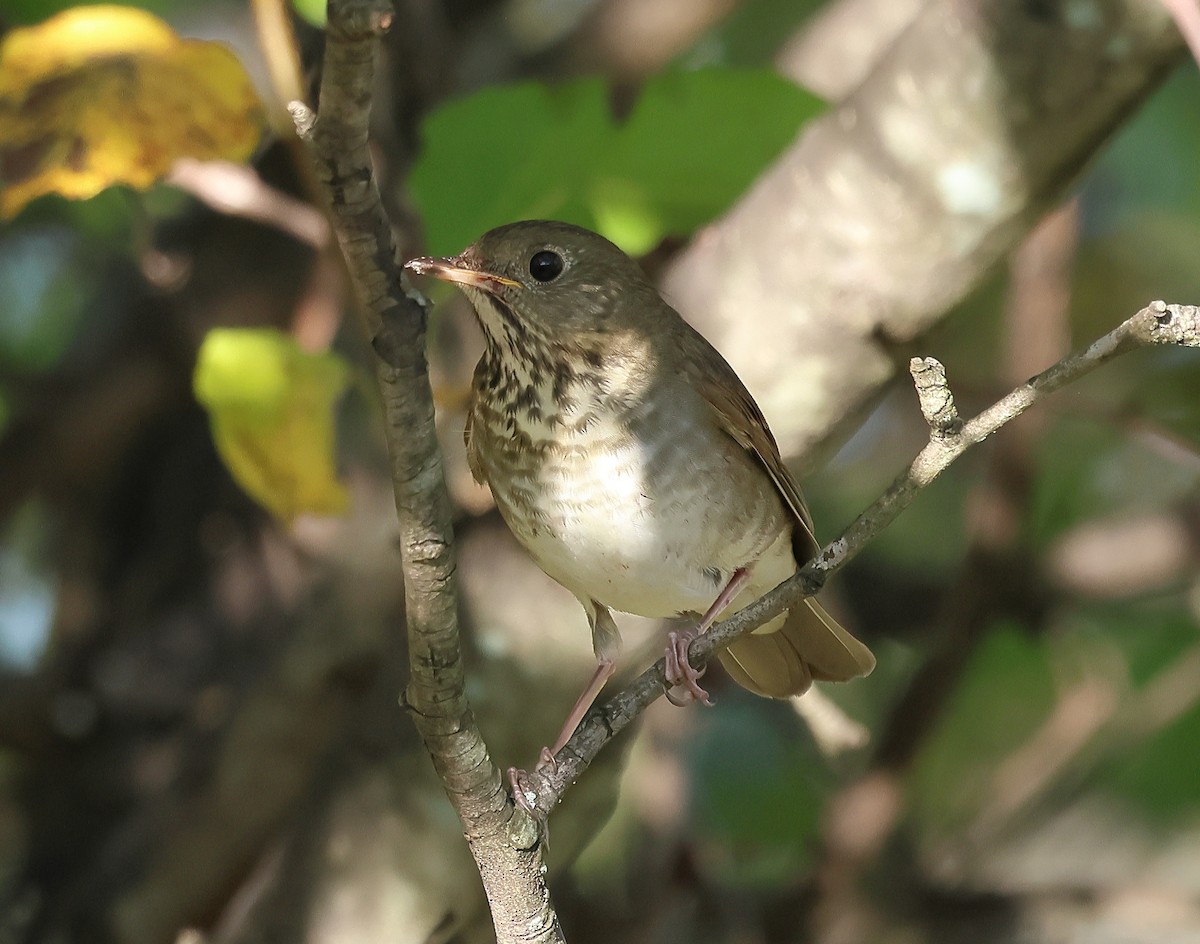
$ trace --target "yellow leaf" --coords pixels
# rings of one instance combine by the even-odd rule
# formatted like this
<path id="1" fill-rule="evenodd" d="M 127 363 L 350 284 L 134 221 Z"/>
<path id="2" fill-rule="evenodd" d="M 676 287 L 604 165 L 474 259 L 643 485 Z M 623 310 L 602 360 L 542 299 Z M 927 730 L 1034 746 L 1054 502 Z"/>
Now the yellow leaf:
<path id="1" fill-rule="evenodd" d="M 229 49 L 213 42 L 180 39 L 163 21 L 139 9 L 103 5 L 72 8 L 36 26 L 11 30 L 0 47 L 0 217 L 11 217 L 35 197 L 54 192 L 73 198 L 88 198 L 115 182 L 145 189 L 166 173 L 177 158 L 246 160 L 254 151 L 264 128 L 264 112 L 245 71 Z"/>
<path id="2" fill-rule="evenodd" d="M 200 348 L 193 379 L 197 399 L 207 408 L 217 450 L 243 489 L 281 519 L 290 520 L 300 513 L 335 515 L 345 512 L 349 496 L 336 478 L 334 458 L 335 427 L 334 406 L 347 384 L 347 367 L 341 359 L 331 353 L 313 354 L 303 351 L 290 336 L 272 329 L 214 329 L 208 333 Z"/>

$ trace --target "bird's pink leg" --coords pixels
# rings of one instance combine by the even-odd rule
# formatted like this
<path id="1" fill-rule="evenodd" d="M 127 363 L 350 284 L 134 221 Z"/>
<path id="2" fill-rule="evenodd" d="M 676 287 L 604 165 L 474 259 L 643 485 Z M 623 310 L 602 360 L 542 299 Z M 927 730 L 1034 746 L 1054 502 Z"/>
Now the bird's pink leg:
<path id="1" fill-rule="evenodd" d="M 569 713 L 554 745 L 548 752 L 552 758 L 563 748 L 582 720 L 604 686 L 615 672 L 615 662 L 610 659 L 599 659 L 596 670 Z"/>
<path id="2" fill-rule="evenodd" d="M 536 770 L 540 771 L 548 768 L 552 770 L 556 767 L 555 755 L 563 748 L 582 720 L 615 670 L 615 660 L 600 658 L 593 675 L 570 711 L 556 740 L 553 748 L 542 748 Z M 529 814 L 535 814 L 529 804 L 523 782 L 526 772 L 520 768 L 510 767 L 506 773 L 515 803 Z"/>
<path id="3" fill-rule="evenodd" d="M 697 670 L 692 667 L 688 659 L 688 648 L 693 640 L 708 630 L 719 616 L 746 585 L 750 577 L 750 569 L 748 565 L 737 569 L 697 624 L 684 631 L 674 631 L 669 634 L 665 657 L 666 662 L 665 673 L 667 680 L 674 686 L 682 686 L 689 696 L 679 700 L 668 691 L 667 696 L 674 705 L 683 706 L 690 701 L 699 701 L 706 705 L 713 704 L 707 692 L 697 683 L 704 673 L 705 669 Z"/>

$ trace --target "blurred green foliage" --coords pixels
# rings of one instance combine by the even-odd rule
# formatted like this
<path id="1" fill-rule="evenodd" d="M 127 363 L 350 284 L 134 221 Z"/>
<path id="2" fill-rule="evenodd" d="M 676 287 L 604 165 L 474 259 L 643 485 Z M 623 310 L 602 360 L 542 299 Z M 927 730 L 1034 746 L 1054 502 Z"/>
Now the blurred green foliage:
<path id="1" fill-rule="evenodd" d="M 79 330 L 91 283 L 72 277 L 80 266 L 79 253 L 80 240 L 72 230 L 48 227 L 28 230 L 0 242 L 0 362 L 19 364 L 24 371 L 37 372 L 50 368 L 59 360 Z"/>
<path id="2" fill-rule="evenodd" d="M 722 212 L 820 109 L 820 101 L 768 70 L 704 69 L 661 74 L 646 82 L 625 121 L 615 121 L 604 81 L 592 77 L 556 85 L 533 83 L 488 88 L 438 108 L 422 124 L 423 149 L 408 183 L 424 221 L 427 247 L 435 254 L 455 253 L 490 228 L 516 219 L 557 218 L 598 230 L 632 254 L 643 254 L 668 235 L 685 235 Z"/>
<path id="3" fill-rule="evenodd" d="M 1053 425 L 1053 432 L 1042 443 L 1037 456 L 1029 523 L 1034 541 L 1043 547 L 1070 529 L 1095 518 L 1107 517 L 1116 512 L 1129 515 L 1167 506 L 1196 493 L 1197 471 L 1145 447 L 1143 443 L 1103 420 L 1066 415 Z"/>
<path id="4" fill-rule="evenodd" d="M 312 25 L 321 28 L 325 25 L 327 0 L 292 0 L 292 6 L 298 15 Z"/>
<path id="5" fill-rule="evenodd" d="M 1053 707 L 1055 693 L 1050 667 L 1043 645 L 1017 626 L 1002 622 L 992 627 L 983 640 L 950 703 L 941 714 L 942 724 L 925 743 L 910 780 L 912 812 L 919 824 L 935 833 L 955 832 L 969 824 L 982 802 L 996 766 L 1030 737 Z"/>
<path id="6" fill-rule="evenodd" d="M 836 781 L 811 741 L 799 738 L 782 705 L 771 705 L 769 710 L 733 692 L 721 702 L 721 710 L 704 718 L 691 755 L 693 791 L 692 816 L 702 858 L 720 881 L 733 884 L 772 885 L 786 882 L 807 864 L 819 832 L 820 812 Z"/>
<path id="7" fill-rule="evenodd" d="M 73 201 L 52 195 L 40 198 L 23 211 L 13 224 L 0 226 L 0 368 L 0 395 L 5 373 L 11 377 L 46 371 L 54 366 L 77 345 L 97 336 L 97 325 L 91 320 L 112 300 L 106 296 L 105 275 L 115 263 L 133 265 L 145 227 L 151 220 L 161 223 L 190 209 L 190 199 L 174 188 L 160 185 L 140 194 L 122 186 L 110 187 L 89 200 Z"/>
<path id="8" fill-rule="evenodd" d="M 778 50 L 781 39 L 790 35 L 824 4 L 819 0 L 746 0 L 735 5 L 732 11 L 709 29 L 680 59 L 681 63 L 692 65 L 718 64 L 741 67 L 763 67 L 769 65 Z"/>
<path id="9" fill-rule="evenodd" d="M 9 25 L 28 25 L 40 22 L 64 10 L 83 5 L 73 0 L 5 0 L 3 7 L 3 16 Z M 173 11 L 189 6 L 186 0 L 130 0 L 119 5 L 139 8 L 161 16 L 167 16 Z"/>
<path id="10" fill-rule="evenodd" d="M 1087 185 L 1096 198 L 1088 202 L 1089 230 L 1095 233 L 1121 223 L 1123 217 L 1158 210 L 1180 219 L 1194 219 L 1200 215 L 1200 171 L 1193 157 L 1200 152 L 1200 80 L 1194 67 L 1185 67 L 1178 70 L 1145 104 L 1104 152 Z"/>
<path id="11" fill-rule="evenodd" d="M 1195 777 L 1188 775 L 1188 758 L 1195 758 L 1196 744 L 1200 744 L 1200 703 L 1194 705 L 1171 724 L 1148 732 L 1146 739 L 1128 744 L 1128 749 L 1109 759 L 1097 780 L 1097 787 L 1123 800 L 1125 805 L 1137 809 L 1146 824 L 1170 830 L 1178 827 L 1178 822 L 1195 819 L 1200 802 Z"/>

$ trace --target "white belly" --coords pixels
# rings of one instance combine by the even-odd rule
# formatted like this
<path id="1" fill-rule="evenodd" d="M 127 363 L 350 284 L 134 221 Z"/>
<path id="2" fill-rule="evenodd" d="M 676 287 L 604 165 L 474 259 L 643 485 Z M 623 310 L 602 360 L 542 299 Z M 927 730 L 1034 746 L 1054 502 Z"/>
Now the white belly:
<path id="1" fill-rule="evenodd" d="M 655 618 L 705 611 L 737 568 L 753 564 L 753 581 L 735 604 L 749 602 L 791 574 L 795 568 L 781 504 L 765 474 L 753 467 L 739 447 L 721 436 L 714 446 L 707 443 L 712 431 L 684 426 L 650 446 L 600 422 L 586 432 L 587 449 L 572 448 L 569 443 L 553 450 L 508 493 L 492 484 L 498 504 L 514 532 L 545 572 L 582 599 L 591 599 L 617 610 Z M 741 506 L 729 496 L 737 478 L 749 475 L 760 488 L 739 488 Z M 514 492 L 536 511 L 532 516 L 512 514 Z M 696 449 L 697 439 L 707 447 Z"/>

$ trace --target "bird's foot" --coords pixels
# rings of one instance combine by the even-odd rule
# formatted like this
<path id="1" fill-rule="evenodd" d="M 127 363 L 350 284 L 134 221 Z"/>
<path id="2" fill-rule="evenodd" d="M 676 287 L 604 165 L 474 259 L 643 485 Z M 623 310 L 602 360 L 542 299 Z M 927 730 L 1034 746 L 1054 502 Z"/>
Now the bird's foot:
<path id="1" fill-rule="evenodd" d="M 665 677 L 673 687 L 666 692 L 666 696 L 671 703 L 682 708 L 695 700 L 709 707 L 714 704 L 707 691 L 698 684 L 698 680 L 705 674 L 706 667 L 698 670 L 691 666 L 688 657 L 688 649 L 692 641 L 700 634 L 697 627 L 686 630 L 669 632 L 665 655 Z M 683 694 L 677 695 L 673 692 L 676 687 L 683 689 Z"/>
<path id="2" fill-rule="evenodd" d="M 514 804 L 532 817 L 540 819 L 547 814 L 535 810 L 536 793 L 528 788 L 527 784 L 528 772 L 522 768 L 510 767 L 507 771 L 507 778 Z M 557 771 L 557 762 L 549 747 L 543 747 L 540 752 L 538 762 L 534 769 L 539 773 L 548 770 L 552 772 Z"/>
<path id="3" fill-rule="evenodd" d="M 671 703 L 682 708 L 694 700 L 711 707 L 714 703 L 708 694 L 696 681 L 704 675 L 705 667 L 698 670 L 691 666 L 688 657 L 688 650 L 692 641 L 707 631 L 750 580 L 750 565 L 736 569 L 717 597 L 697 623 L 687 630 L 670 632 L 665 655 L 665 676 L 673 688 L 682 687 L 683 695 L 674 695 L 670 689 L 666 694 Z"/>

